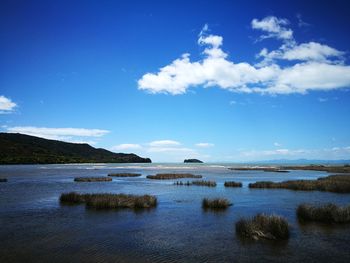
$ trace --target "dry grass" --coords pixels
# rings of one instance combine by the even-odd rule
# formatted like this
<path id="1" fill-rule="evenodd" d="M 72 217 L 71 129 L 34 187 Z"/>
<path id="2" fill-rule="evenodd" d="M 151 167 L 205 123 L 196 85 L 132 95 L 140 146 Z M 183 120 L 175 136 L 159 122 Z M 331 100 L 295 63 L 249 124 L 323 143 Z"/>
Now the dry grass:
<path id="1" fill-rule="evenodd" d="M 74 181 L 77 182 L 107 182 L 112 181 L 112 178 L 106 177 L 78 177 L 74 178 Z"/>
<path id="2" fill-rule="evenodd" d="M 236 234 L 243 238 L 247 238 L 255 240 L 263 239 L 276 240 L 283 240 L 289 238 L 289 226 L 287 220 L 280 216 L 272 215 L 259 214 L 249 219 L 240 219 L 236 224 Z"/>
<path id="3" fill-rule="evenodd" d="M 192 181 L 192 185 L 201 186 L 216 187 L 216 185 L 217 185 L 215 181 L 210 181 L 198 180 L 196 181 Z"/>
<path id="4" fill-rule="evenodd" d="M 8 181 L 7 178 L 0 178 L 0 182 L 7 182 Z"/>
<path id="5" fill-rule="evenodd" d="M 342 175 L 333 175 L 326 177 L 320 178 L 316 180 L 293 180 L 289 181 L 277 182 L 263 181 L 249 184 L 249 188 L 280 188 L 294 190 L 312 191 L 313 190 L 333 192 L 340 193 L 350 193 L 350 174 L 344 174 Z"/>
<path id="6" fill-rule="evenodd" d="M 200 175 L 196 175 L 188 173 L 158 173 L 160 174 L 152 175 L 148 175 L 147 178 L 150 179 L 156 179 L 163 180 L 172 179 L 189 178 L 202 178 L 202 176 Z"/>
<path id="7" fill-rule="evenodd" d="M 226 181 L 224 184 L 225 187 L 242 187 L 242 183 L 240 182 L 230 181 Z"/>
<path id="8" fill-rule="evenodd" d="M 297 216 L 300 221 L 310 221 L 328 223 L 330 224 L 335 223 L 350 223 L 350 206 L 342 207 L 336 205 L 331 203 L 323 205 L 319 206 L 315 206 L 308 204 L 302 204 L 298 206 L 297 211 Z"/>
<path id="9" fill-rule="evenodd" d="M 147 208 L 151 208 L 157 206 L 157 199 L 155 196 L 147 195 L 138 195 L 116 194 L 107 193 L 95 194 L 81 194 L 73 192 L 62 194 L 60 198 L 61 203 L 66 204 L 77 204 L 86 203 L 86 207 L 90 208 L 99 209 L 107 209 L 130 208 L 136 209 Z"/>
<path id="10" fill-rule="evenodd" d="M 212 199 L 204 198 L 202 201 L 202 207 L 205 209 L 211 209 L 218 210 L 225 209 L 232 205 L 228 199 L 222 198 L 218 198 Z"/>
<path id="11" fill-rule="evenodd" d="M 138 177 L 142 175 L 138 173 L 111 173 L 109 174 L 108 175 L 108 176 L 115 177 Z"/>

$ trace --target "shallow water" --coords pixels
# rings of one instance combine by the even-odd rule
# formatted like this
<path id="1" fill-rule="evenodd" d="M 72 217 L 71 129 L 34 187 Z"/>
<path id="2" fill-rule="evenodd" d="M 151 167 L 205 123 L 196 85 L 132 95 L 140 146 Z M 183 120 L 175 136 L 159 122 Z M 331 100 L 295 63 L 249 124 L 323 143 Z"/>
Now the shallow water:
<path id="1" fill-rule="evenodd" d="M 280 173 L 253 171 L 232 171 L 227 168 L 233 165 L 212 164 L 92 164 L 80 165 L 34 165 L 0 166 L 0 177 L 8 177 L 8 183 L 0 183 L 0 262 L 258 262 L 302 262 L 350 262 L 350 225 L 330 226 L 319 224 L 300 225 L 296 219 L 295 209 L 301 202 L 318 203 L 332 202 L 341 205 L 350 204 L 350 195 L 322 192 L 293 191 L 281 189 L 261 190 L 247 188 L 248 183 L 263 180 L 279 181 L 294 179 L 315 179 L 328 173 L 311 171 L 292 171 L 288 173 Z M 151 210 L 135 212 L 131 210 L 107 211 L 86 210 L 84 205 L 72 206 L 61 206 L 58 200 L 61 193 L 75 191 L 84 193 L 97 192 L 152 194 L 158 196 L 158 207 Z M 251 242 L 238 239 L 235 234 L 234 223 L 243 216 L 252 216 L 259 212 L 279 214 L 285 216 L 291 225 L 291 238 L 285 242 Z M 145 179 L 146 175 L 161 172 L 189 172 L 203 175 L 203 180 L 215 180 L 218 185 L 214 188 L 195 186 L 173 186 L 174 180 L 155 180 Z M 111 172 L 132 172 L 141 173 L 142 177 L 132 178 L 113 178 L 113 182 L 73 183 L 73 178 L 79 176 L 104 176 Z M 203 197 L 225 197 L 235 204 L 223 212 L 202 211 L 201 202 Z M 243 181 L 243 188 L 225 188 L 223 184 L 225 180 Z"/>

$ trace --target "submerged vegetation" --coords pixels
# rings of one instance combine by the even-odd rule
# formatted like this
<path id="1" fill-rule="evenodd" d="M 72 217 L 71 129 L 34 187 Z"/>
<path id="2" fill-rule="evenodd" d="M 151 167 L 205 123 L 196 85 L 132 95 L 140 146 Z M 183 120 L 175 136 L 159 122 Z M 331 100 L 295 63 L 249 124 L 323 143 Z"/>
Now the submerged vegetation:
<path id="1" fill-rule="evenodd" d="M 116 194 L 107 193 L 95 194 L 81 194 L 73 192 L 61 194 L 60 199 L 61 204 L 78 204 L 85 203 L 87 208 L 102 209 L 107 209 L 130 208 L 136 209 L 147 208 L 151 208 L 157 206 L 157 197 L 150 195 L 138 195 Z"/>
<path id="2" fill-rule="evenodd" d="M 205 209 L 216 209 L 220 210 L 221 209 L 225 209 L 232 205 L 228 199 L 222 198 L 216 198 L 212 199 L 204 198 L 202 201 L 202 207 Z"/>
<path id="3" fill-rule="evenodd" d="M 189 181 L 185 182 L 179 181 L 174 182 L 174 185 L 183 186 L 183 185 L 185 186 L 189 186 L 193 185 L 202 186 L 214 187 L 216 186 L 216 182 L 214 181 L 207 181 L 201 180 L 198 180 L 194 181 L 191 182 Z"/>
<path id="4" fill-rule="evenodd" d="M 241 182 L 229 181 L 225 181 L 224 186 L 227 187 L 242 187 L 242 183 Z"/>
<path id="5" fill-rule="evenodd" d="M 280 188 L 294 190 L 298 190 L 311 191 L 313 190 L 324 191 L 342 193 L 350 193 L 350 174 L 342 174 L 338 175 L 332 175 L 325 177 L 318 178 L 317 180 L 293 180 L 280 182 L 262 181 L 254 183 L 249 183 L 249 188 Z"/>
<path id="6" fill-rule="evenodd" d="M 77 182 L 107 182 L 112 181 L 112 178 L 108 177 L 78 177 L 74 178 L 74 181 Z"/>
<path id="7" fill-rule="evenodd" d="M 289 226 L 287 220 L 280 216 L 272 215 L 258 214 L 252 218 L 246 219 L 244 218 L 239 220 L 236 224 L 236 234 L 243 238 L 247 238 L 255 240 L 263 239 L 276 240 L 283 240 L 289 238 Z"/>
<path id="8" fill-rule="evenodd" d="M 111 173 L 109 174 L 108 175 L 108 176 L 115 177 L 138 177 L 142 175 L 138 173 Z"/>
<path id="9" fill-rule="evenodd" d="M 175 183 L 174 181 L 174 185 L 176 185 L 183 186 L 181 185 L 189 186 L 193 184 L 189 181 L 185 182 L 180 181 L 176 181 Z"/>
<path id="10" fill-rule="evenodd" d="M 0 178 L 0 182 L 7 182 L 7 178 Z"/>
<path id="11" fill-rule="evenodd" d="M 147 178 L 150 179 L 157 179 L 161 180 L 172 179 L 189 178 L 202 178 L 202 176 L 200 175 L 196 175 L 188 173 L 158 173 L 160 174 L 152 175 L 148 175 Z"/>
<path id="12" fill-rule="evenodd" d="M 350 206 L 341 207 L 331 203 L 319 206 L 315 206 L 308 204 L 302 204 L 298 206 L 297 211 L 297 216 L 300 221 L 309 221 L 327 223 L 350 223 Z"/>

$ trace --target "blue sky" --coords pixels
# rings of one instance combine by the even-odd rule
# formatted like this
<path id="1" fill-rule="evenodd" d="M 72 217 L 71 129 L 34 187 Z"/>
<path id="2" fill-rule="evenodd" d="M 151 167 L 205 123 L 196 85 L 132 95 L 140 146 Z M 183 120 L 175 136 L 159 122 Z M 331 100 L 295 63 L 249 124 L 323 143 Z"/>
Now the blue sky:
<path id="1" fill-rule="evenodd" d="M 350 126 L 348 120 L 350 112 L 350 36 L 348 32 L 350 21 L 348 1 L 119 1 L 2 1 L 0 5 L 0 130 L 4 132 L 19 132 L 49 138 L 75 142 L 85 142 L 117 152 L 133 152 L 157 162 L 177 162 L 189 157 L 215 162 L 246 161 L 280 159 L 350 159 Z"/>

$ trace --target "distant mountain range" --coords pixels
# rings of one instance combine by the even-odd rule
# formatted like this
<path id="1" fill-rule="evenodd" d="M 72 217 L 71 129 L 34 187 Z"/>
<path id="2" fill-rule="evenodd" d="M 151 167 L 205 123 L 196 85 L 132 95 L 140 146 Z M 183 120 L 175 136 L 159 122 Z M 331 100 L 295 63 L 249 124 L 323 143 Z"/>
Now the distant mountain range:
<path id="1" fill-rule="evenodd" d="M 17 133 L 0 133 L 0 164 L 36 164 L 71 163 L 151 163 L 151 159 L 147 158 L 142 158 L 135 154 L 114 153 L 104 149 L 98 149 L 86 144 L 69 143 L 55 140 L 51 140 Z"/>
<path id="2" fill-rule="evenodd" d="M 296 159 L 292 160 L 288 159 L 277 159 L 273 160 L 267 160 L 261 161 L 247 162 L 247 164 L 276 164 L 287 165 L 285 164 L 294 165 L 309 165 L 313 164 L 318 165 L 316 164 L 331 165 L 335 165 L 350 164 L 350 160 L 331 160 L 305 159 Z"/>

